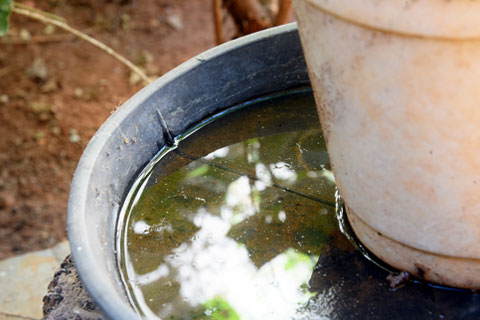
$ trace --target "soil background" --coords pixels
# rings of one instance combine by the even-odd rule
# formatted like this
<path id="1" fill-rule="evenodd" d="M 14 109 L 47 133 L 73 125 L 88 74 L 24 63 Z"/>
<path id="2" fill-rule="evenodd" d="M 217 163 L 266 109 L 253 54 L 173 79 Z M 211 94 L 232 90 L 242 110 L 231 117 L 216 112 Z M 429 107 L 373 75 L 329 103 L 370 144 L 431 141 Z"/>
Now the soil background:
<path id="1" fill-rule="evenodd" d="M 61 30 L 53 28 L 12 13 L 10 30 L 6 37 L 0 38 L 0 260 L 24 252 L 49 247 L 66 238 L 66 219 L 69 188 L 76 165 L 89 140 L 106 118 L 143 86 L 127 68 L 110 56 L 92 45 Z M 145 69 L 149 75 L 159 76 L 193 56 L 215 45 L 211 0 L 46 0 L 21 2 L 65 18 L 70 25 L 96 38 Z"/>

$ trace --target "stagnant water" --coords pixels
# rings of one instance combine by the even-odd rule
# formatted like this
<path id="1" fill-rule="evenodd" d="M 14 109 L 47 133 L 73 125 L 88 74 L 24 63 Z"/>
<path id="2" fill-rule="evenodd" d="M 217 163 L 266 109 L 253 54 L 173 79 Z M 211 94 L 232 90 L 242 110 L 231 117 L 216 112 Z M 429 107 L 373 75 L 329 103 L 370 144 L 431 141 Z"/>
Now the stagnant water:
<path id="1" fill-rule="evenodd" d="M 467 307 L 475 314 L 480 313 L 471 293 L 450 292 L 426 286 L 409 286 L 395 292 L 389 290 L 385 279 L 387 272 L 365 260 L 360 252 L 340 233 L 335 214 L 335 185 L 310 90 L 306 89 L 281 94 L 244 104 L 212 117 L 177 139 L 175 147 L 164 149 L 147 167 L 136 182 L 125 203 L 118 226 L 117 251 L 124 284 L 131 303 L 143 317 L 155 319 L 338 319 L 419 317 L 436 319 L 443 317 L 454 309 Z"/>

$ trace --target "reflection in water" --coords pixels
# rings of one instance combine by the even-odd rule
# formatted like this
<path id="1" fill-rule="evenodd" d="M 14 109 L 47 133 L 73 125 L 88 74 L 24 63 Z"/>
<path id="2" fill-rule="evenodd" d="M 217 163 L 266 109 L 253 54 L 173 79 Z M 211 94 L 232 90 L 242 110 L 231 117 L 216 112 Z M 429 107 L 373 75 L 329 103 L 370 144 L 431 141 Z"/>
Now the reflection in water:
<path id="1" fill-rule="evenodd" d="M 121 241 L 121 265 L 124 270 L 130 296 L 140 313 L 150 317 L 157 316 L 164 319 L 291 319 L 313 295 L 309 282 L 315 264 L 323 247 L 336 227 L 334 216 L 334 184 L 312 100 L 309 98 L 298 102 L 296 108 L 309 111 L 302 117 L 313 117 L 314 121 L 305 121 L 301 131 L 297 124 L 285 125 L 277 115 L 292 107 L 289 99 L 273 107 L 268 103 L 253 107 L 261 117 L 244 135 L 232 136 L 231 141 L 245 140 L 207 152 L 197 145 L 205 141 L 205 137 L 220 133 L 219 128 L 205 127 L 184 141 L 161 160 L 144 184 L 134 204 L 126 216 Z M 241 116 L 229 118 L 227 132 L 245 124 Z M 163 168 L 180 162 L 183 166 L 166 172 Z M 320 156 L 312 159 L 306 156 L 310 151 Z"/>
<path id="2" fill-rule="evenodd" d="M 122 211 L 124 215 L 119 224 L 118 251 L 123 280 L 131 302 L 141 315 L 153 319 L 331 319 L 480 319 L 480 294 L 450 291 L 423 285 L 408 285 L 395 291 L 390 290 L 385 279 L 388 273 L 369 261 L 347 241 L 338 228 L 334 210 L 335 186 L 325 147 L 321 138 L 312 96 L 308 92 L 284 96 L 254 104 L 227 114 L 203 127 L 187 138 L 181 140 L 177 148 L 164 153 L 152 162 L 133 189 Z"/>

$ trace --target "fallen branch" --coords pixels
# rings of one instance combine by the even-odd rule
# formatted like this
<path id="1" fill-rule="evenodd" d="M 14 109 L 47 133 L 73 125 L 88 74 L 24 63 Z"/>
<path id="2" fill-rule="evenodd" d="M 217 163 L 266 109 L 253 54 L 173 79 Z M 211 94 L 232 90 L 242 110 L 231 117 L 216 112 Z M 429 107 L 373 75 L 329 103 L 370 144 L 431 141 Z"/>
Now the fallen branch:
<path id="1" fill-rule="evenodd" d="M 222 10 L 222 0 L 214 0 L 212 1 L 213 11 L 213 15 L 215 31 L 216 41 L 217 45 L 224 43 L 223 38 L 223 31 Z"/>
<path id="2" fill-rule="evenodd" d="M 234 21 L 238 32 L 237 37 L 256 32 L 273 26 L 272 22 L 269 17 L 265 8 L 256 0 L 223 0 L 225 8 L 228 10 Z"/>
<path id="3" fill-rule="evenodd" d="M 291 12 L 292 8 L 292 0 L 280 0 L 279 3 L 279 9 L 274 21 L 274 26 L 278 26 L 287 23 L 290 17 Z"/>
<path id="4" fill-rule="evenodd" d="M 287 23 L 291 15 L 292 9 L 292 0 L 277 0 L 272 3 L 278 4 L 278 11 L 273 7 L 273 12 L 268 12 L 266 5 L 263 5 L 261 0 L 223 0 L 223 4 L 232 18 L 236 26 L 237 32 L 236 37 L 238 37 L 265 29 Z M 223 42 L 222 33 L 222 23 L 219 17 L 221 14 L 221 5 L 218 3 L 222 0 L 213 0 L 213 7 L 215 28 L 217 44 L 221 43 L 219 39 Z"/>

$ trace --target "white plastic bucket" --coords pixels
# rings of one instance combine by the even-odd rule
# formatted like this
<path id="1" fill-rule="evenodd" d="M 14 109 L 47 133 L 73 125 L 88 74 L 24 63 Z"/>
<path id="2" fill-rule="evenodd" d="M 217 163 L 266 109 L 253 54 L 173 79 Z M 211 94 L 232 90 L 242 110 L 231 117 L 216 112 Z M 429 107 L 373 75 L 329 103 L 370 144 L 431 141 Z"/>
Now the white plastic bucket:
<path id="1" fill-rule="evenodd" d="M 476 1 L 399 1 L 296 0 L 294 6 L 299 22 L 299 30 L 331 161 L 339 190 L 347 205 L 347 216 L 358 238 L 378 257 L 393 266 L 427 280 L 446 285 L 476 289 L 480 289 L 480 3 Z"/>

